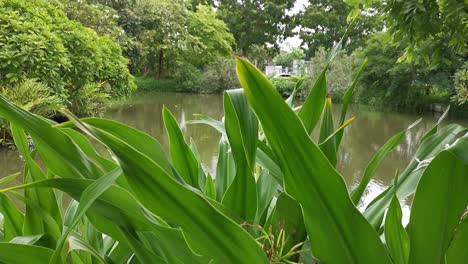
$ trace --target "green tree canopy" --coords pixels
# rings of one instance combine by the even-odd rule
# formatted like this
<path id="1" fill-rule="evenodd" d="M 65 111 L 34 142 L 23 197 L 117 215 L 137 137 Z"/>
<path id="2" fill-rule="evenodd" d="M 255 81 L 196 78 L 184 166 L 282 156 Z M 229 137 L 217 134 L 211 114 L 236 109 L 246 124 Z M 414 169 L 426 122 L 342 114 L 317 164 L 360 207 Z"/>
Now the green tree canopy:
<path id="1" fill-rule="evenodd" d="M 304 44 L 308 45 L 307 55 L 314 56 L 315 53 L 321 46 L 329 49 L 344 36 L 348 25 L 347 17 L 353 7 L 340 0 L 309 0 L 310 5 L 300 14 L 299 18 L 300 32 L 300 36 Z M 382 25 L 374 10 L 361 13 L 354 26 L 347 35 L 344 41 L 344 48 L 349 54 L 357 48 L 363 46 L 369 35 L 373 32 L 381 29 Z"/>
<path id="2" fill-rule="evenodd" d="M 235 38 L 238 50 L 244 55 L 248 54 L 250 48 L 254 45 L 264 45 L 268 43 L 276 47 L 279 42 L 292 35 L 292 30 L 295 26 L 294 20 L 292 15 L 288 15 L 287 11 L 291 9 L 296 1 L 293 0 L 218 0 L 216 6 L 218 10 L 218 15 L 228 26 Z"/>
<path id="3" fill-rule="evenodd" d="M 467 61 L 468 47 L 468 5 L 466 1 L 458 0 L 422 0 L 390 1 L 388 0 L 381 3 L 386 25 L 393 38 L 393 42 L 404 42 L 408 43 L 404 55 L 400 58 L 418 63 L 424 61 L 428 64 L 435 65 L 456 63 L 460 64 L 460 61 Z M 363 4 L 368 7 L 379 1 L 373 0 L 347 0 L 347 2 L 356 7 Z"/>

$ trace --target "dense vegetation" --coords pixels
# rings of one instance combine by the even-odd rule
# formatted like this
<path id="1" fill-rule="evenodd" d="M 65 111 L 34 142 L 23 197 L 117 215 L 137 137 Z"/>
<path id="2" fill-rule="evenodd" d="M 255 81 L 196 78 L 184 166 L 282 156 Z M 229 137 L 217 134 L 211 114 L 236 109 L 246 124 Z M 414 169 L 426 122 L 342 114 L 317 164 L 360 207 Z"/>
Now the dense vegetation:
<path id="1" fill-rule="evenodd" d="M 135 89 L 133 78 L 128 71 L 127 60 L 122 56 L 120 46 L 106 36 L 99 36 L 93 31 L 74 21 L 69 20 L 64 13 L 45 1 L 37 0 L 30 1 L 2 0 L 0 4 L 0 85 L 3 89 L 3 94 L 7 96 L 18 93 L 26 93 L 30 90 L 31 82 L 35 82 L 42 87 L 43 92 L 31 94 L 31 98 L 14 97 L 17 103 L 26 106 L 36 95 L 40 98 L 49 94 L 58 97 L 59 101 L 55 100 L 54 105 L 61 105 L 80 115 L 88 115 L 95 114 L 99 109 L 87 106 L 89 101 L 105 104 L 108 97 L 118 98 L 126 95 Z"/>
<path id="2" fill-rule="evenodd" d="M 320 75 L 297 114 L 293 97 L 284 100 L 268 80 L 249 61 L 238 59 L 237 72 L 243 88 L 224 92 L 224 122 L 204 117 L 192 122 L 211 125 L 222 134 L 215 178 L 204 172 L 194 143 L 187 143 L 175 119 L 167 109 L 163 109 L 164 124 L 169 135 L 169 160 L 158 141 L 144 133 L 111 120 L 96 118 L 79 119 L 67 112 L 71 122 L 55 125 L 20 108 L 0 96 L 0 115 L 11 121 L 15 144 L 25 160 L 24 184 L 0 190 L 0 262 L 5 263 L 297 263 L 411 263 L 434 263 L 461 264 L 467 262 L 466 247 L 468 240 L 467 224 L 468 186 L 468 129 L 455 124 L 439 127 L 440 120 L 422 139 L 415 157 L 401 173 L 396 170 L 394 183 L 361 211 L 357 208 L 370 180 L 386 155 L 398 146 L 407 133 L 418 121 L 388 140 L 369 163 L 359 185 L 349 193 L 342 176 L 335 170 L 340 143 L 346 141 L 343 131 L 353 120 L 346 121 L 346 112 L 358 75 L 343 97 L 343 112 L 335 129 L 327 92 L 325 71 Z M 405 229 L 399 201 L 414 194 L 409 222 Z M 94 139 L 112 153 L 114 160 L 108 159 L 85 135 Z M 17 174 L 1 180 L 0 187 L 15 178 Z M 309 136 L 315 129 L 320 131 L 318 141 Z M 26 206 L 23 210 L 12 201 L 10 195 Z M 35 146 L 29 150 L 28 134 Z"/>

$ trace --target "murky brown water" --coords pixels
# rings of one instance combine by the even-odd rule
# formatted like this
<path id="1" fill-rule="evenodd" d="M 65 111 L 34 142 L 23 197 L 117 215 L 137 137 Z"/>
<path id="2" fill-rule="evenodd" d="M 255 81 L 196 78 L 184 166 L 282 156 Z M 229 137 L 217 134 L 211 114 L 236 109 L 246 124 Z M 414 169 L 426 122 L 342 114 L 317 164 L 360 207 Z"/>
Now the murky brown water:
<path id="1" fill-rule="evenodd" d="M 220 135 L 217 131 L 207 125 L 188 125 L 185 121 L 193 119 L 193 114 L 203 114 L 219 120 L 223 117 L 222 95 L 199 95 L 172 93 L 155 93 L 145 94 L 139 93 L 122 103 L 117 103 L 106 113 L 105 117 L 122 122 L 150 134 L 158 140 L 167 148 L 167 138 L 162 120 L 161 110 L 164 104 L 172 112 L 179 122 L 187 139 L 192 138 L 196 143 L 204 165 L 207 170 L 213 171 L 215 166 Z M 404 129 L 421 116 L 410 114 L 379 112 L 362 107 L 352 106 L 347 116 L 356 116 L 355 122 L 346 128 L 339 157 L 339 164 L 338 169 L 343 175 L 349 187 L 355 186 L 362 176 L 366 166 L 375 153 L 390 137 Z M 391 153 L 386 158 L 371 183 L 365 199 L 369 200 L 377 195 L 389 184 L 397 167 L 401 172 L 415 151 L 420 138 L 432 127 L 437 120 L 438 116 L 424 115 L 421 123 L 410 131 L 400 145 Z M 22 165 L 16 152 L 3 149 L 0 153 L 0 178 L 9 174 L 20 171 Z M 458 119 L 460 120 L 448 120 L 444 123 L 455 122 L 468 126 L 468 120 Z M 339 116 L 340 105 L 335 105 L 334 111 L 337 120 Z"/>

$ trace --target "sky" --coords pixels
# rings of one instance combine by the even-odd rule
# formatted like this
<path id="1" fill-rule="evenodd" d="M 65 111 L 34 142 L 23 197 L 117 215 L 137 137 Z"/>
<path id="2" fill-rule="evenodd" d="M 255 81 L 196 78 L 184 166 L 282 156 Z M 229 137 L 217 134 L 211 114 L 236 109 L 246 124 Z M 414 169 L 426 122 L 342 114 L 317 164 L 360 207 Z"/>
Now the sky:
<path id="1" fill-rule="evenodd" d="M 290 50 L 291 47 L 296 47 L 300 46 L 301 42 L 301 39 L 296 35 L 297 36 L 287 38 L 283 43 L 280 43 L 280 47 L 285 50 Z M 304 10 L 304 6 L 308 4 L 308 0 L 296 0 L 294 7 L 287 13 L 291 15 L 296 14 L 301 11 Z"/>

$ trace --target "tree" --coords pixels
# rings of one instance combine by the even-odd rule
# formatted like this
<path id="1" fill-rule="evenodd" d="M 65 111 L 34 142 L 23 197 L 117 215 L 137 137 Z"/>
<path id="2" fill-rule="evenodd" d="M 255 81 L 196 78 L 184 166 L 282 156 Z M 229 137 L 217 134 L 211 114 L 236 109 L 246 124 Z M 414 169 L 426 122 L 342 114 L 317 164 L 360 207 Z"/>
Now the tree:
<path id="1" fill-rule="evenodd" d="M 295 0 L 219 0 L 217 4 L 218 16 L 226 23 L 236 39 L 237 48 L 242 55 L 246 56 L 253 45 L 264 45 L 267 43 L 276 47 L 284 39 L 292 35 L 292 30 L 295 26 L 293 17 L 287 13 L 294 6 Z"/>
<path id="2" fill-rule="evenodd" d="M 422 1 L 418 0 L 396 1 L 387 0 L 383 2 L 381 11 L 384 15 L 386 26 L 391 34 L 394 42 L 404 42 L 408 43 L 404 53 L 400 60 L 404 60 L 413 61 L 417 63 L 424 62 L 433 66 L 455 63 L 459 65 L 468 58 L 468 6 L 465 1 L 457 0 L 426 0 Z M 379 1 L 373 0 L 347 0 L 347 2 L 356 7 L 363 4 L 367 7 Z"/>
<path id="3" fill-rule="evenodd" d="M 234 45 L 235 41 L 233 36 L 226 25 L 222 20 L 216 18 L 216 14 L 210 6 L 199 5 L 196 11 L 191 14 L 190 20 L 188 23 L 188 33 L 190 36 L 188 39 L 186 49 L 187 47 L 188 60 L 198 67 L 202 66 L 219 59 L 219 58 L 231 55 L 232 51 L 232 45 Z"/>
<path id="4" fill-rule="evenodd" d="M 307 54 L 312 57 L 318 49 L 320 47 L 330 48 L 343 37 L 348 26 L 347 18 L 349 13 L 353 8 L 341 0 L 309 0 L 310 5 L 300 14 L 299 22 L 300 28 L 300 36 L 304 44 L 308 45 Z M 344 41 L 344 48 L 349 54 L 357 48 L 363 46 L 369 35 L 373 32 L 382 28 L 382 24 L 374 11 L 361 12 L 361 14 L 354 26 L 348 33 Z"/>

